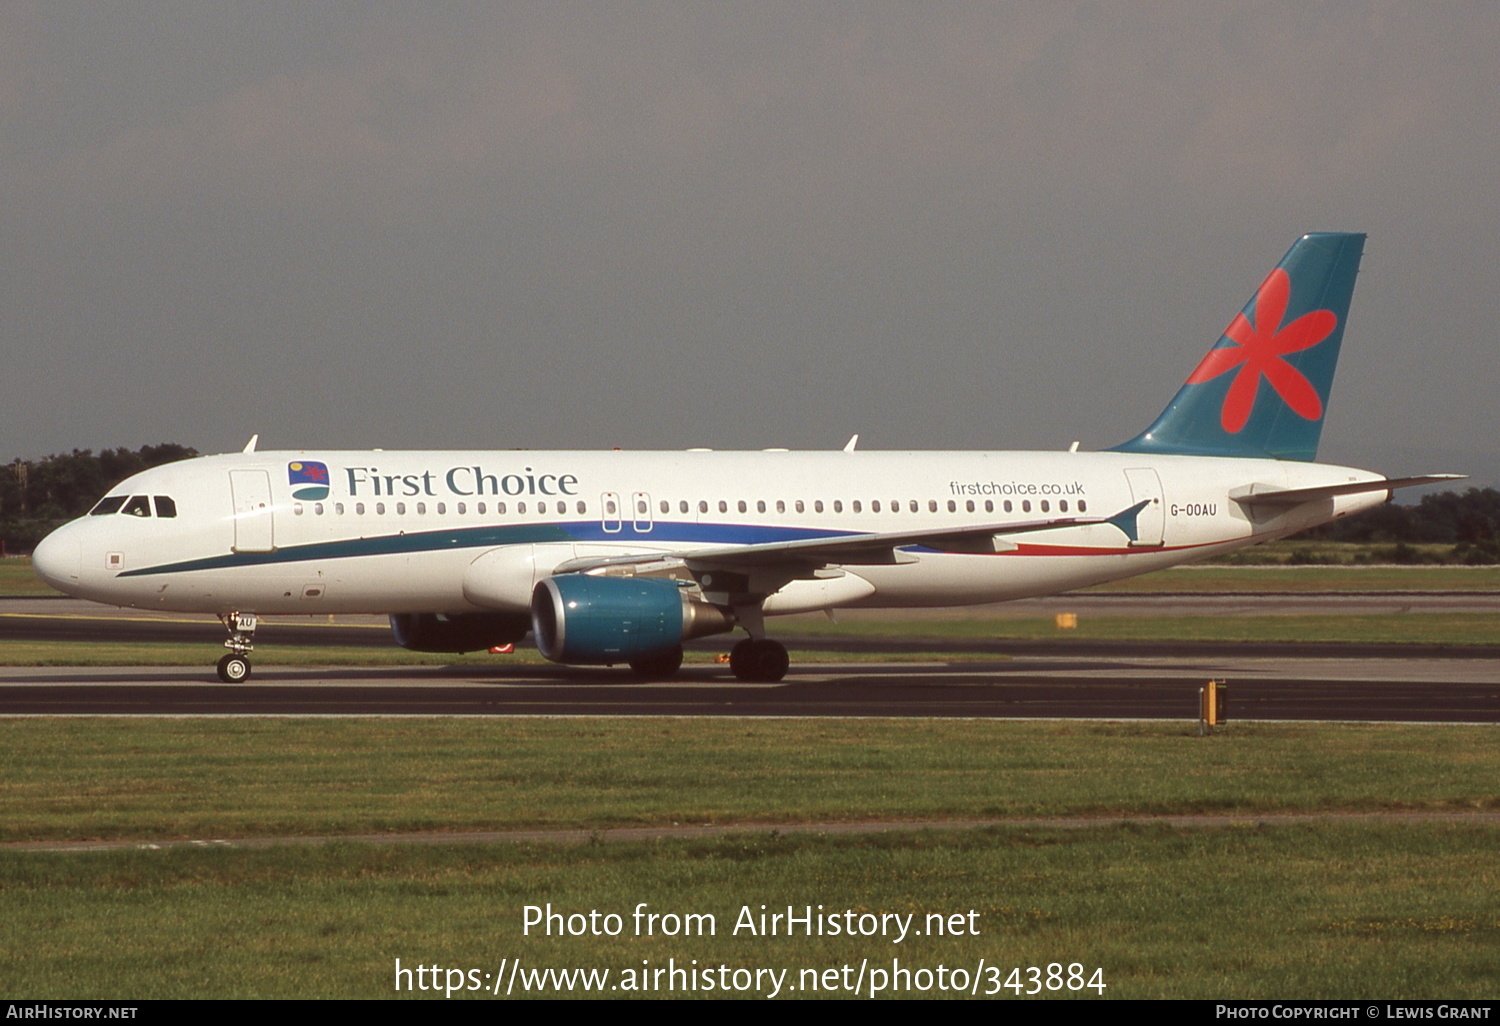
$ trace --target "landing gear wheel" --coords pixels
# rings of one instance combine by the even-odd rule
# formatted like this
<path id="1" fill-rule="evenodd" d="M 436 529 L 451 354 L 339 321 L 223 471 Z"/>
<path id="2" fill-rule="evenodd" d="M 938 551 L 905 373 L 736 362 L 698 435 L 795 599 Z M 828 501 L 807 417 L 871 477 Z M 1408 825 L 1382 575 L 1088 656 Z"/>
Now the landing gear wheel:
<path id="1" fill-rule="evenodd" d="M 644 680 L 669 679 L 676 674 L 682 665 L 684 655 L 682 645 L 677 645 L 672 648 L 630 660 L 629 665 L 636 677 Z"/>
<path id="2" fill-rule="evenodd" d="M 251 671 L 251 664 L 246 656 L 230 653 L 222 657 L 217 664 L 217 673 L 221 681 L 228 683 L 240 683 L 249 678 Z"/>
<path id="3" fill-rule="evenodd" d="M 738 680 L 749 683 L 775 683 L 783 679 L 789 668 L 789 657 L 785 648 L 778 642 L 768 639 L 744 639 L 735 645 L 730 654 L 731 669 Z"/>

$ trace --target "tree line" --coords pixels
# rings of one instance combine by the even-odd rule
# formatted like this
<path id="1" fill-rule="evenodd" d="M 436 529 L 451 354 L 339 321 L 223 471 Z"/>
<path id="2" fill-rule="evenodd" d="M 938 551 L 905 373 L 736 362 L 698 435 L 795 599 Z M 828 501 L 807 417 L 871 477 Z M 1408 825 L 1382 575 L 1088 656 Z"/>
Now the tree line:
<path id="1" fill-rule="evenodd" d="M 1452 562 L 1472 564 L 1500 563 L 1500 492 L 1493 488 L 1469 488 L 1461 492 L 1452 490 L 1426 495 L 1413 505 L 1388 503 L 1360 514 L 1295 535 L 1294 540 L 1320 540 L 1390 547 L 1381 551 L 1382 562 Z M 1417 551 L 1411 545 L 1448 545 L 1452 549 L 1448 554 Z"/>
<path id="2" fill-rule="evenodd" d="M 172 442 L 135 449 L 78 450 L 37 459 L 16 459 L 0 467 L 0 553 L 27 554 L 43 536 L 59 524 L 84 514 L 119 481 L 145 469 L 198 455 L 197 450 Z M 1470 488 L 1462 492 L 1448 491 L 1427 495 L 1414 505 L 1389 504 L 1295 536 L 1301 540 L 1346 542 L 1389 547 L 1382 560 L 1500 563 L 1500 492 L 1493 488 Z M 1448 545 L 1452 551 L 1435 559 L 1434 554 L 1409 548 L 1416 545 Z"/>
<path id="3" fill-rule="evenodd" d="M 0 553 L 13 555 L 29 553 L 38 541 L 56 526 L 86 513 L 113 485 L 142 470 L 198 455 L 196 450 L 172 442 L 137 449 L 75 450 L 38 459 L 17 458 L 0 467 Z"/>

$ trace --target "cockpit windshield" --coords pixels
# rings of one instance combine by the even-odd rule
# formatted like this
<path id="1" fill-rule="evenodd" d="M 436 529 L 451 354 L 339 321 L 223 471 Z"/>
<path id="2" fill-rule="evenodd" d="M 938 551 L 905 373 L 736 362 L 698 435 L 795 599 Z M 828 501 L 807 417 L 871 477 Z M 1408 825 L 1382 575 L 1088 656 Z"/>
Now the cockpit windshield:
<path id="1" fill-rule="evenodd" d="M 131 496 L 118 495 L 105 497 L 90 511 L 89 516 L 101 516 L 119 513 L 139 517 L 151 517 L 153 500 L 156 517 L 169 518 L 178 516 L 175 500 L 167 496 L 148 497 L 143 495 Z"/>

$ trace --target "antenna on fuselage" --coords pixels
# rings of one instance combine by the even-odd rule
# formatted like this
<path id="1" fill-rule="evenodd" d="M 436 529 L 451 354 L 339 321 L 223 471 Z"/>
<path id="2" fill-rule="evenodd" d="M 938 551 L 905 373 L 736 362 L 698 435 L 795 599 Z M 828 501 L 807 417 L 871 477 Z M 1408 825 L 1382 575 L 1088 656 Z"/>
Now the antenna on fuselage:
<path id="1" fill-rule="evenodd" d="M 251 435 L 251 437 L 241 452 L 248 453 L 255 452 L 258 441 L 258 433 Z"/>
<path id="2" fill-rule="evenodd" d="M 859 437 L 859 433 L 854 433 L 843 448 L 843 452 L 854 452 L 856 448 Z"/>

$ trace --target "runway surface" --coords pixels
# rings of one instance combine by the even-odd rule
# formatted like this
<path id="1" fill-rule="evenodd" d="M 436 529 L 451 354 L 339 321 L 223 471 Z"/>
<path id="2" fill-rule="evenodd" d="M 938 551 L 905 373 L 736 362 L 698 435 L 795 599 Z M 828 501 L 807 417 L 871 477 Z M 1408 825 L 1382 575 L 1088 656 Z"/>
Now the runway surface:
<path id="1" fill-rule="evenodd" d="M 1500 651 L 1496 647 L 1450 646 L 1038 641 L 918 641 L 780 637 L 790 646 L 872 654 L 916 651 L 994 653 L 988 661 L 800 663 L 779 685 L 737 683 L 724 666 L 690 665 L 671 683 L 637 684 L 626 670 L 525 665 L 498 655 L 493 666 L 358 668 L 304 668 L 257 665 L 253 679 L 242 685 L 220 685 L 210 668 L 224 634 L 213 620 L 112 610 L 70 600 L 0 599 L 0 639 L 181 640 L 205 644 L 203 667 L 0 667 L 0 715 L 658 715 L 1196 719 L 1198 689 L 1210 678 L 1229 682 L 1229 719 L 1500 722 Z M 263 651 L 281 644 L 392 645 L 380 618 L 352 617 L 330 622 L 269 623 L 256 637 Z M 1438 608 L 1494 608 L 1500 596 L 1463 593 L 1400 593 L 1396 596 L 1308 596 L 1323 613 L 1346 598 L 1366 611 L 1433 603 Z M 1202 613 L 1204 596 L 1109 596 L 1107 607 L 1137 614 L 1184 601 Z M 1244 613 L 1247 597 L 1210 596 Z M 1283 596 L 1260 596 L 1252 604 L 1279 603 Z M 715 652 L 723 643 L 709 638 L 701 650 Z"/>
<path id="2" fill-rule="evenodd" d="M 1227 680 L 1229 719 L 1500 722 L 1500 662 L 1492 660 L 1306 659 L 1141 657 L 1092 660 L 1050 658 L 955 664 L 815 664 L 799 666 L 779 685 L 742 685 L 719 667 L 687 667 L 673 683 L 636 684 L 625 670 L 548 667 L 342 668 L 264 667 L 245 685 L 210 684 L 211 670 L 195 668 L 0 668 L 0 715 L 534 715 L 815 716 L 1165 719 L 1196 720 L 1199 687 L 1210 678 Z"/>

